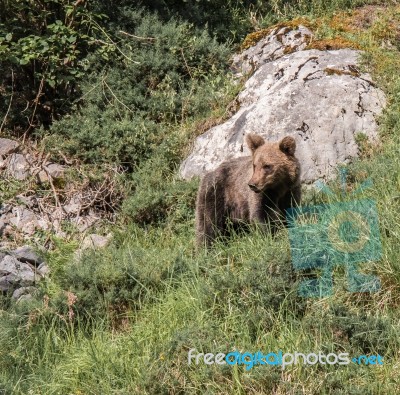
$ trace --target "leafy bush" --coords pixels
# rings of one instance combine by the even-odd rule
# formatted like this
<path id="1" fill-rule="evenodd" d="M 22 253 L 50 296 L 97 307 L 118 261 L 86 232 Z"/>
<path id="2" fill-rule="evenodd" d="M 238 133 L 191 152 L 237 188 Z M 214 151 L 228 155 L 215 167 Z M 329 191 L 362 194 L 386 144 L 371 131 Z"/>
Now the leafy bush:
<path id="1" fill-rule="evenodd" d="M 132 169 L 142 161 L 152 157 L 154 150 L 169 139 L 176 141 L 171 123 L 177 127 L 180 122 L 184 122 L 188 117 L 199 116 L 208 110 L 212 102 L 218 100 L 218 90 L 226 81 L 220 76 L 227 66 L 229 50 L 226 46 L 219 44 L 204 31 L 200 31 L 187 23 L 178 23 L 173 20 L 164 24 L 157 16 L 128 8 L 124 14 L 136 28 L 128 34 L 121 34 L 119 45 L 119 57 L 113 58 L 107 67 L 103 68 L 101 62 L 94 58 L 91 59 L 90 68 L 92 72 L 88 77 L 89 83 L 85 85 L 83 98 L 77 103 L 74 114 L 54 123 L 50 131 L 52 136 L 48 140 L 48 146 L 61 149 L 66 153 L 91 162 L 113 162 Z M 118 31 L 122 30 L 125 26 L 119 26 Z"/>
<path id="2" fill-rule="evenodd" d="M 94 13 L 89 9 L 87 0 L 80 0 L 73 3 L 63 0 L 51 0 L 44 2 L 34 2 L 27 0 L 1 2 L 0 8 L 0 87 L 4 96 L 9 98 L 0 103 L 0 111 L 3 115 L 4 123 L 1 125 L 16 133 L 26 132 L 42 124 L 49 125 L 53 118 L 65 114 L 71 100 L 77 97 L 79 90 L 79 81 L 86 73 L 86 64 L 84 60 L 89 53 L 95 51 L 99 54 L 113 49 L 105 42 L 99 42 L 95 37 L 98 32 L 98 22 L 103 19 L 104 15 Z"/>

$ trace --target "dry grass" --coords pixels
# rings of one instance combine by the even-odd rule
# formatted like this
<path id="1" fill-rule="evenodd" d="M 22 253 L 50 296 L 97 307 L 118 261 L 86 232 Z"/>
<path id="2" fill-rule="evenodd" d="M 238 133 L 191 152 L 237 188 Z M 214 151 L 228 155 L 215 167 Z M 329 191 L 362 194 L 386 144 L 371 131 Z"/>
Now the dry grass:
<path id="1" fill-rule="evenodd" d="M 299 17 L 286 22 L 281 22 L 274 25 L 268 28 L 259 30 L 255 32 L 248 34 L 244 40 L 241 46 L 240 50 L 242 51 L 247 49 L 257 44 L 257 42 L 266 37 L 273 32 L 277 33 L 281 29 L 286 28 L 283 35 L 292 30 L 297 30 L 300 26 L 304 26 L 312 30 L 314 26 L 310 19 L 303 17 Z M 279 38 L 279 34 L 277 37 Z"/>

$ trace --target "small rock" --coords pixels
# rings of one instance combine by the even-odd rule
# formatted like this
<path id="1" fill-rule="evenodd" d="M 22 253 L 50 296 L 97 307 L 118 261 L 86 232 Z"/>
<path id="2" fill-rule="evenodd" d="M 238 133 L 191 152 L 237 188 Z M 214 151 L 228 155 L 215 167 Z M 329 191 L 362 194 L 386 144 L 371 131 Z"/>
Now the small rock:
<path id="1" fill-rule="evenodd" d="M 19 200 L 19 201 L 29 208 L 34 208 L 36 204 L 36 198 L 33 196 L 25 196 L 22 194 L 20 194 L 15 197 Z"/>
<path id="2" fill-rule="evenodd" d="M 43 230 L 47 230 L 51 228 L 51 223 L 49 221 L 42 217 L 41 219 L 40 216 L 37 220 L 38 227 L 42 229 Z"/>
<path id="3" fill-rule="evenodd" d="M 79 214 L 81 210 L 82 206 L 82 197 L 79 195 L 75 195 L 70 199 L 68 203 L 64 205 L 64 209 L 66 213 L 71 214 Z"/>
<path id="4" fill-rule="evenodd" d="M 44 262 L 38 266 L 37 271 L 44 277 L 48 276 L 49 272 L 50 274 L 50 269 L 48 265 Z"/>
<path id="5" fill-rule="evenodd" d="M 7 166 L 7 162 L 0 154 L 0 170 L 2 170 L 6 168 Z"/>
<path id="6" fill-rule="evenodd" d="M 18 206 L 13 209 L 13 216 L 9 219 L 9 223 L 15 226 L 19 230 L 28 235 L 33 235 L 37 227 L 39 226 L 37 218 L 34 212 L 22 206 Z"/>
<path id="7" fill-rule="evenodd" d="M 28 296 L 28 295 L 32 297 L 32 294 L 36 292 L 37 290 L 37 288 L 30 286 L 26 287 L 22 287 L 15 290 L 12 295 L 12 299 L 19 300 L 23 296 Z"/>
<path id="8" fill-rule="evenodd" d="M 13 246 L 13 243 L 9 241 L 0 241 L 0 250 L 8 255 L 8 251 L 12 250 Z M 1 259 L 0 261 L 1 263 Z"/>
<path id="9" fill-rule="evenodd" d="M 2 236 L 6 228 L 7 224 L 7 222 L 0 218 L 0 236 Z"/>
<path id="10" fill-rule="evenodd" d="M 2 138 L 0 138 L 0 156 L 5 156 L 10 154 L 14 152 L 18 149 L 19 145 L 20 144 L 16 141 L 8 139 Z"/>
<path id="11" fill-rule="evenodd" d="M 63 238 L 67 237 L 67 235 L 62 229 L 62 222 L 58 219 L 50 215 L 51 221 L 51 223 L 49 224 L 52 231 L 55 235 L 56 237 Z"/>
<path id="12" fill-rule="evenodd" d="M 25 246 L 20 247 L 13 251 L 11 254 L 21 262 L 34 264 L 35 265 L 39 265 L 43 263 L 45 261 L 29 246 L 25 245 Z"/>
<path id="13" fill-rule="evenodd" d="M 75 218 L 70 221 L 76 226 L 79 231 L 80 232 L 84 232 L 96 223 L 100 218 L 100 217 L 90 210 L 88 214 L 88 215 L 83 216 L 79 216 L 76 220 Z"/>
<path id="14" fill-rule="evenodd" d="M 8 213 L 12 211 L 12 206 L 9 204 L 0 204 L 0 216 L 4 216 L 3 215 Z"/>
<path id="15" fill-rule="evenodd" d="M 86 237 L 85 238 L 82 243 L 81 248 L 76 251 L 75 254 L 75 260 L 78 261 L 81 259 L 84 251 L 90 249 L 98 249 L 106 247 L 110 242 L 112 238 L 112 234 L 108 234 L 107 236 L 103 236 L 95 234 L 91 234 Z"/>
<path id="16" fill-rule="evenodd" d="M 45 182 L 49 181 L 49 176 L 53 179 L 63 179 L 65 170 L 63 165 L 56 164 L 49 164 L 45 166 L 45 170 L 41 170 L 38 174 L 39 181 L 41 182 Z"/>
<path id="17" fill-rule="evenodd" d="M 0 207 L 0 234 L 1 236 L 5 235 L 5 234 L 10 223 L 10 220 L 13 216 L 12 212 L 8 212 L 13 208 L 11 206 L 7 207 L 8 206 L 4 207 Z"/>
<path id="18" fill-rule="evenodd" d="M 34 283 L 36 278 L 34 271 L 29 264 L 20 262 L 15 258 L 9 255 L 4 257 L 0 263 L 0 276 L 6 276 L 13 275 L 13 278 L 7 278 L 7 281 L 13 283 L 13 285 L 19 284 L 23 286 L 30 285 Z"/>
<path id="19" fill-rule="evenodd" d="M 17 301 L 17 303 L 24 301 L 28 301 L 32 299 L 32 295 L 30 294 L 25 294 L 21 296 Z"/>
<path id="20" fill-rule="evenodd" d="M 95 234 L 91 234 L 86 237 L 85 238 L 82 243 L 81 250 L 90 249 L 88 248 L 98 249 L 106 247 L 110 242 L 112 237 L 112 235 L 110 234 L 106 236 L 103 236 Z"/>
<path id="21" fill-rule="evenodd" d="M 10 156 L 8 164 L 8 168 L 7 170 L 9 175 L 14 178 L 18 180 L 24 180 L 28 177 L 29 173 L 28 171 L 29 169 L 29 164 L 23 154 L 15 154 L 15 153 Z"/>
<path id="22" fill-rule="evenodd" d="M 64 166 L 57 164 L 52 163 L 52 164 L 47 165 L 46 168 L 51 177 L 52 177 L 55 179 L 62 179 L 64 176 L 65 169 Z"/>
<path id="23" fill-rule="evenodd" d="M 11 275 L 6 275 L 8 276 L 4 276 L 0 277 L 0 291 L 4 292 L 8 292 L 9 290 L 13 289 L 13 283 L 15 279 L 15 276 Z"/>

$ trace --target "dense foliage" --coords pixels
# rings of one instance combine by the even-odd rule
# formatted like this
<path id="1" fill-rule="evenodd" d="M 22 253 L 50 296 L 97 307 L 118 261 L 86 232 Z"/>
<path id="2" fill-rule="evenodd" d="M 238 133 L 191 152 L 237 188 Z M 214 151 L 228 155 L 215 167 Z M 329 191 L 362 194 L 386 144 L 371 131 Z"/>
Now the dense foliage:
<path id="1" fill-rule="evenodd" d="M 0 105 L 0 111 L 3 115 L 2 129 L 7 128 L 9 132 L 19 134 L 30 131 L 41 124 L 48 126 L 54 118 L 66 113 L 68 109 L 68 103 L 80 94 L 79 81 L 88 69 L 84 60 L 90 52 L 102 53 L 112 50 L 110 43 L 100 42 L 94 37 L 99 33 L 98 24 L 105 16 L 88 10 L 87 0 L 81 0 L 74 2 L 62 0 L 53 0 L 42 2 L 26 0 L 17 1 L 3 1 L 0 5 L 0 66 L 2 98 Z"/>
<path id="2" fill-rule="evenodd" d="M 73 106 L 74 114 L 54 123 L 51 132 L 56 138 L 51 140 L 51 145 L 57 144 L 58 138 L 66 153 L 93 162 L 112 162 L 131 167 L 152 156 L 154 149 L 164 142 L 167 134 L 171 132 L 171 126 L 179 122 L 185 122 L 188 117 L 199 116 L 208 110 L 210 101 L 217 99 L 218 92 L 225 80 L 222 73 L 227 69 L 228 48 L 209 36 L 205 30 L 199 30 L 185 22 L 178 23 L 174 20 L 164 23 L 155 15 L 129 9 L 124 15 L 132 27 L 121 25 L 115 27 L 119 34 L 118 51 L 105 67 L 102 61 L 93 56 L 87 59 L 88 64 L 87 81 L 83 84 L 84 96 Z"/>
<path id="3" fill-rule="evenodd" d="M 148 95 L 162 82 L 160 89 L 169 90 L 169 97 L 164 107 L 157 107 L 159 102 L 153 103 L 159 113 L 167 112 L 166 116 L 177 113 L 189 92 L 199 88 L 180 83 L 188 74 L 192 78 L 219 66 L 222 60 L 227 61 L 223 49 L 216 43 L 238 43 L 249 31 L 300 12 L 322 12 L 337 7 L 343 7 L 366 2 L 362 0 L 331 0 L 327 1 L 279 0 L 214 1 L 204 0 L 142 0 L 138 5 L 129 1 L 47 0 L 41 1 L 23 0 L 9 1 L 0 2 L 0 87 L 1 91 L 0 112 L 1 118 L 0 131 L 16 135 L 28 134 L 39 126 L 50 127 L 52 122 L 71 112 L 75 101 L 91 88 L 87 83 L 87 76 L 92 73 L 94 68 L 101 73 L 91 80 L 92 85 L 98 83 L 106 71 L 117 67 L 122 73 L 124 65 L 135 74 L 124 83 L 138 84 L 139 93 L 138 102 L 143 102 L 144 88 Z M 136 111 L 136 100 L 132 103 L 123 101 L 132 111 Z M 154 132 L 150 121 L 148 126 L 150 134 Z M 147 111 L 148 104 L 144 108 L 139 105 L 139 110 Z M 172 65 L 171 73 L 164 72 Z M 145 81 L 137 83 L 143 77 Z"/>

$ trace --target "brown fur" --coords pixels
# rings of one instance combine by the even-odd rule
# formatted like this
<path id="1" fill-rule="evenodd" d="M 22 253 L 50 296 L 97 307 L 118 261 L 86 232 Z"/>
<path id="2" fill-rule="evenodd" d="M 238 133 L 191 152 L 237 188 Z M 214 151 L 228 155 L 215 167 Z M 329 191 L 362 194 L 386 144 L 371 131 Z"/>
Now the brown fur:
<path id="1" fill-rule="evenodd" d="M 216 237 L 227 233 L 227 222 L 231 221 L 234 224 L 239 222 L 260 224 L 264 228 L 270 224 L 274 228 L 275 224 L 284 220 L 285 209 L 300 203 L 301 194 L 300 177 L 300 164 L 294 155 L 296 146 L 293 137 L 285 137 L 280 142 L 274 143 L 267 142 L 260 136 L 253 134 L 248 134 L 245 141 L 252 152 L 252 156 L 238 158 L 224 162 L 215 170 L 205 175 L 201 182 L 198 192 L 196 206 L 196 233 L 198 246 L 210 246 Z"/>

